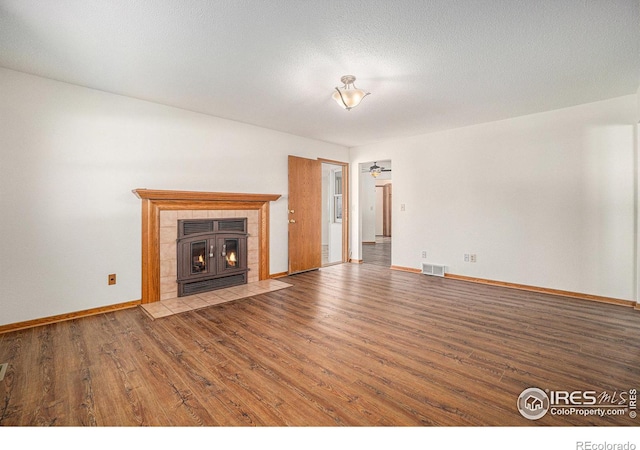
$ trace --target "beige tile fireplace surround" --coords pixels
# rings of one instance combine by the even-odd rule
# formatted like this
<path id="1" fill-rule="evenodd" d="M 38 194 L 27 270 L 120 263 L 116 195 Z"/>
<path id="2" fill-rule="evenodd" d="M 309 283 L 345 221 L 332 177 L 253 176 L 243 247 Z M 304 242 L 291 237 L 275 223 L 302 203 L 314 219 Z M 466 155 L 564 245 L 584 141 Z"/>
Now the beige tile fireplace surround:
<path id="1" fill-rule="evenodd" d="M 181 210 L 177 211 L 160 211 L 160 233 L 159 237 L 160 253 L 160 300 L 178 297 L 177 270 L 177 245 L 176 241 L 178 230 L 178 220 L 187 219 L 230 218 L 247 218 L 248 233 L 247 246 L 247 265 L 249 270 L 247 279 L 248 283 L 259 281 L 258 211 L 252 210 Z"/>

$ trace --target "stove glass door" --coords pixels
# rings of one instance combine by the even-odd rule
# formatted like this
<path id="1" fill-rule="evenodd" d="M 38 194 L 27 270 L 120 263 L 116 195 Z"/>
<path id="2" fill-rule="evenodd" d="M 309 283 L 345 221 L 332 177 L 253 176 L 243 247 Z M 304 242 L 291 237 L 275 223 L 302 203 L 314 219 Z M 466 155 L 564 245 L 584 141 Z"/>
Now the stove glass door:
<path id="1" fill-rule="evenodd" d="M 223 240 L 222 255 L 224 263 L 224 270 L 233 270 L 239 268 L 239 243 L 238 239 L 229 239 L 227 238 Z"/>
<path id="2" fill-rule="evenodd" d="M 207 264 L 208 260 L 207 247 L 207 240 L 197 241 L 191 242 L 190 247 L 191 275 L 201 274 L 207 272 Z"/>

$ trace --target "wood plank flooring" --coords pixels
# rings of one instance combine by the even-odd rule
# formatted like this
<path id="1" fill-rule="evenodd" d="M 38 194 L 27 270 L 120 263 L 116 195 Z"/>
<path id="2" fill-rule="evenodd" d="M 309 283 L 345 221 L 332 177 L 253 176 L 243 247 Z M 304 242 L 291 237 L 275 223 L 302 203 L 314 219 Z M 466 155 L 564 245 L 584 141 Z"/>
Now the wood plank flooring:
<path id="1" fill-rule="evenodd" d="M 376 236 L 375 244 L 362 244 L 362 258 L 364 263 L 382 266 L 388 268 L 392 265 L 391 252 L 391 237 Z"/>
<path id="2" fill-rule="evenodd" d="M 0 382 L 0 426 L 421 426 L 638 425 L 640 419 L 618 416 L 547 415 L 536 421 L 525 419 L 516 408 L 517 397 L 526 388 L 619 392 L 640 387 L 640 313 L 629 308 L 402 272 L 368 264 L 342 264 L 281 279 L 293 287 L 151 321 L 139 307 L 0 335 L 0 363 L 9 363 L 4 380 Z"/>

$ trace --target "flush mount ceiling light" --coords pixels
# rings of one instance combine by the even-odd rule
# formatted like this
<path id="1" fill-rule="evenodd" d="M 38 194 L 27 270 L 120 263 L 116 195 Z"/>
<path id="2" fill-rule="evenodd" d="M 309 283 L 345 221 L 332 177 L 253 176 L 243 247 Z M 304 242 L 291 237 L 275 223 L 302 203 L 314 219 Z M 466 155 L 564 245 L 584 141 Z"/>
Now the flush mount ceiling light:
<path id="1" fill-rule="evenodd" d="M 356 88 L 354 84 L 356 77 L 352 75 L 346 75 L 341 77 L 342 87 L 336 87 L 332 97 L 340 106 L 347 110 L 350 110 L 358 105 L 364 97 L 371 94 L 360 89 Z"/>

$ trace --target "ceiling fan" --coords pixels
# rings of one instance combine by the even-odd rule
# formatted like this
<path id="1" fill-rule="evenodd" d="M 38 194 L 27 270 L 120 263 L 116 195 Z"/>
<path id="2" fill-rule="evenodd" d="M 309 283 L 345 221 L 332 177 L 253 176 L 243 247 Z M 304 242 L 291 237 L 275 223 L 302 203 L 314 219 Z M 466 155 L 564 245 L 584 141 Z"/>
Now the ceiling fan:
<path id="1" fill-rule="evenodd" d="M 386 169 L 383 167 L 377 165 L 377 162 L 373 162 L 375 163 L 369 168 L 369 172 L 371 176 L 375 178 L 379 176 L 382 172 L 391 172 L 391 169 Z"/>

